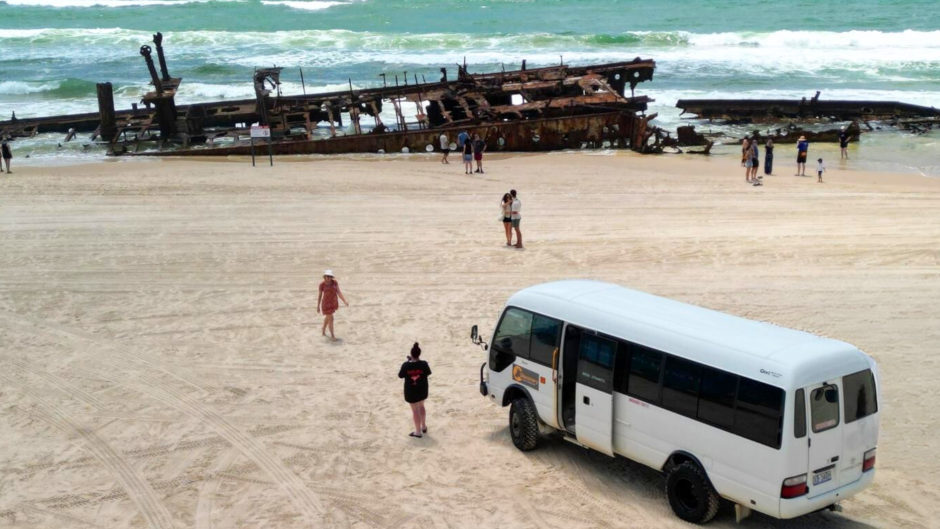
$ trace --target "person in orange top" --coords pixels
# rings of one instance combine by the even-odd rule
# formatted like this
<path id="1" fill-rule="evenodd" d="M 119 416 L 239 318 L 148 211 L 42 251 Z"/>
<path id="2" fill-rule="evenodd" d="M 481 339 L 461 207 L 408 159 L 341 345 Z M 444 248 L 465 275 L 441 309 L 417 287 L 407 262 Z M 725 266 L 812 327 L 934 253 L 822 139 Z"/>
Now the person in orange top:
<path id="1" fill-rule="evenodd" d="M 348 303 L 344 297 L 336 280 L 331 270 L 325 270 L 323 277 L 323 282 L 320 283 L 319 288 L 317 307 L 317 312 L 324 314 L 324 321 L 321 331 L 324 336 L 326 335 L 326 329 L 329 328 L 330 336 L 332 340 L 337 340 L 334 334 L 333 319 L 333 315 L 339 307 L 338 300 L 342 300 L 344 304 L 348 307 Z"/>

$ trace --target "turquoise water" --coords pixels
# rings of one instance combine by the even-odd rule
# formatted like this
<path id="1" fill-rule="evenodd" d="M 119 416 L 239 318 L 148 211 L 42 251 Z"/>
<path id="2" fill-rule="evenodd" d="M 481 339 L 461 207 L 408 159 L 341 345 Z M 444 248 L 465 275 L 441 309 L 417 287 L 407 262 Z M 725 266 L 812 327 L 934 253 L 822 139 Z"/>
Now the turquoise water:
<path id="1" fill-rule="evenodd" d="M 739 3 L 730 1 L 502 0 L 411 0 L 319 1 L 307 0 L 0 0 L 0 116 L 7 118 L 14 109 L 19 117 L 96 111 L 95 82 L 112 81 L 118 107 L 127 108 L 147 90 L 148 74 L 138 50 L 157 31 L 163 32 L 170 74 L 184 78 L 177 100 L 181 103 L 253 96 L 250 80 L 254 67 L 282 65 L 285 94 L 317 91 L 381 85 L 380 73 L 430 79 L 439 77 L 438 68 L 467 61 L 473 72 L 518 67 L 523 58 L 531 67 L 564 62 L 571 64 L 627 60 L 638 56 L 657 60 L 655 81 L 638 86 L 638 92 L 657 99 L 650 110 L 659 114 L 658 124 L 672 128 L 680 121 L 673 104 L 679 97 L 808 97 L 820 89 L 823 99 L 885 99 L 940 107 L 940 13 L 934 1 L 881 1 Z M 915 145 L 936 145 L 936 135 L 910 139 Z M 922 165 L 940 167 L 940 159 Z"/>

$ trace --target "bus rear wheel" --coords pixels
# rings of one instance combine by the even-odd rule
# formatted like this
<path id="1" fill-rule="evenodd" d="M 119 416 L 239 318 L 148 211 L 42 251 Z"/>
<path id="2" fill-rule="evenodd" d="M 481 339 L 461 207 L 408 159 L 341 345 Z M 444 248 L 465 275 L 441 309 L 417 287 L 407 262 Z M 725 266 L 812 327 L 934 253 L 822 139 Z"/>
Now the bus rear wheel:
<path id="1" fill-rule="evenodd" d="M 521 397 L 512 401 L 509 416 L 509 424 L 510 434 L 514 445 L 519 449 L 523 451 L 529 451 L 534 449 L 537 444 L 539 430 L 537 420 L 537 413 L 533 403 L 527 398 Z"/>
<path id="2" fill-rule="evenodd" d="M 675 514 L 680 518 L 686 521 L 698 524 L 704 524 L 711 520 L 716 515 L 719 505 L 719 496 L 707 479 L 704 471 L 695 462 L 687 461 L 670 470 L 666 479 L 666 492 L 671 506 Z"/>

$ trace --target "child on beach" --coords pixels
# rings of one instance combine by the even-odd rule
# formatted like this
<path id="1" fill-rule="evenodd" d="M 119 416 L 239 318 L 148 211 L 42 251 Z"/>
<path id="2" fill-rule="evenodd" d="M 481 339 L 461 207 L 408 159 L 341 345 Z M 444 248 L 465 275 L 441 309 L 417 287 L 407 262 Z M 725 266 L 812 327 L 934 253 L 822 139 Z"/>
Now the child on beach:
<path id="1" fill-rule="evenodd" d="M 329 329 L 331 340 L 336 341 L 333 324 L 333 315 L 339 307 L 338 303 L 340 299 L 348 308 L 348 303 L 345 299 L 331 270 L 325 270 L 322 281 L 319 286 L 317 306 L 317 312 L 324 314 L 324 320 L 321 332 L 326 337 L 326 330 Z"/>
<path id="2" fill-rule="evenodd" d="M 817 163 L 818 161 L 817 168 L 818 179 L 817 182 L 819 183 L 823 183 L 822 176 L 825 170 L 825 168 L 822 157 L 817 160 Z"/>
<path id="3" fill-rule="evenodd" d="M 419 439 L 427 432 L 426 419 L 426 412 L 424 403 L 428 395 L 428 377 L 432 373 L 427 361 L 420 360 L 421 350 L 417 341 L 415 342 L 407 359 L 401 366 L 397 377 L 404 379 L 404 398 L 409 404 L 412 410 L 414 427 L 414 431 L 408 435 Z"/>

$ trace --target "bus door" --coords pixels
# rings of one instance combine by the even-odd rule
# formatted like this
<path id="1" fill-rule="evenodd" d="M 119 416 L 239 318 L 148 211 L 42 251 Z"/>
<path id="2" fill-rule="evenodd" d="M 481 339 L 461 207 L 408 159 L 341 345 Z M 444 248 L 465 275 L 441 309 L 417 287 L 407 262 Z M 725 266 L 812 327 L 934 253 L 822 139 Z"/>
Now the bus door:
<path id="1" fill-rule="evenodd" d="M 806 392 L 807 408 L 810 417 L 809 442 L 808 481 L 810 498 L 827 492 L 839 487 L 840 483 L 839 469 L 842 465 L 843 449 L 842 417 L 840 417 L 840 386 L 838 380 L 809 387 Z"/>
<path id="2" fill-rule="evenodd" d="M 558 410 L 559 422 L 569 434 L 574 435 L 576 424 L 575 417 L 576 386 L 578 359 L 582 330 L 578 327 L 569 324 L 565 326 L 563 345 L 558 363 L 557 382 L 560 395 L 558 399 L 560 405 Z"/>
<path id="3" fill-rule="evenodd" d="M 613 455 L 613 405 L 612 386 L 615 355 L 617 343 L 584 331 L 581 336 L 577 366 L 575 407 L 576 411 L 576 437 L 579 442 L 609 455 Z"/>

